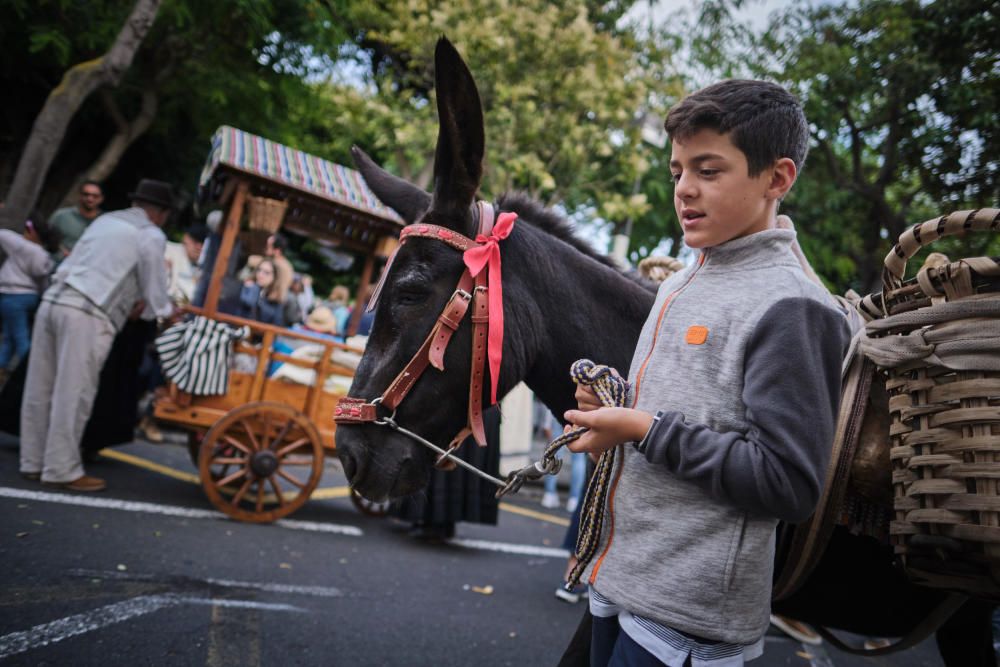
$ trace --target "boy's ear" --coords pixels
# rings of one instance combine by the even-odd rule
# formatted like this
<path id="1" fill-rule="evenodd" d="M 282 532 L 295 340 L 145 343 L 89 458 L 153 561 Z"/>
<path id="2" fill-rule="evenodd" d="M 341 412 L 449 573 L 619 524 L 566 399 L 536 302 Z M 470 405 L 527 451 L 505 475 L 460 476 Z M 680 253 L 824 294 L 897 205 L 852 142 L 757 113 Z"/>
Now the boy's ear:
<path id="1" fill-rule="evenodd" d="M 797 177 L 797 169 L 793 160 L 789 158 L 780 158 L 775 164 L 771 173 L 771 178 L 765 196 L 770 199 L 780 200 L 784 198 L 793 185 Z"/>

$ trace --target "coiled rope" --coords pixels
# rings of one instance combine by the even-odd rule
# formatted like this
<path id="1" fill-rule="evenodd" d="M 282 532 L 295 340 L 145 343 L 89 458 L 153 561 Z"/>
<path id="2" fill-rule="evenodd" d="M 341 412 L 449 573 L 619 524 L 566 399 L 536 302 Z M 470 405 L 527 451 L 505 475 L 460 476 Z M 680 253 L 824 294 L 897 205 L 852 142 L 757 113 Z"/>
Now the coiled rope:
<path id="1" fill-rule="evenodd" d="M 613 469 L 616 462 L 618 446 L 603 452 L 600 456 L 584 497 L 575 554 L 577 561 L 566 584 L 567 591 L 578 583 L 583 572 L 598 549 Z M 629 384 L 608 366 L 596 364 L 585 358 L 573 363 L 570 371 L 571 377 L 575 383 L 592 388 L 602 404 L 607 407 L 624 407 L 627 399 Z M 547 474 L 556 475 L 561 468 L 562 461 L 555 456 L 558 450 L 580 438 L 590 428 L 578 427 L 565 432 L 557 437 L 546 447 L 540 460 L 510 474 L 495 496 L 499 498 L 509 493 L 516 493 L 527 480 L 538 480 Z"/>
<path id="2" fill-rule="evenodd" d="M 599 458 L 584 497 L 575 552 L 577 562 L 571 572 L 565 585 L 567 590 L 573 589 L 598 550 L 604 524 L 604 520 L 613 469 L 617 460 L 619 447 L 616 446 L 603 452 Z M 607 407 L 625 407 L 629 386 L 627 381 L 614 373 L 610 367 L 596 364 L 588 359 L 580 359 L 571 366 L 571 377 L 575 383 L 592 388 L 603 405 Z M 555 439 L 546 449 L 542 459 L 554 455 L 558 448 L 576 440 L 590 429 L 576 428 Z"/>

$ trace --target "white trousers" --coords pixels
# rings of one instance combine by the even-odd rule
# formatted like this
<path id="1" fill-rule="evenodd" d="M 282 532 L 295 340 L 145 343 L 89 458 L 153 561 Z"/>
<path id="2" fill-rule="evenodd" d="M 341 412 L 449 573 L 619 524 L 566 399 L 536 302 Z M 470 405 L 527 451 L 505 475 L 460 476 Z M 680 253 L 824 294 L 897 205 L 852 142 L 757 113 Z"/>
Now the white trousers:
<path id="1" fill-rule="evenodd" d="M 96 396 L 101 369 L 107 357 L 115 335 L 114 328 L 108 319 L 65 305 L 43 302 L 36 315 L 21 410 L 20 469 L 22 473 L 41 473 L 42 482 L 70 482 L 84 475 L 80 451 L 80 442 Z"/>

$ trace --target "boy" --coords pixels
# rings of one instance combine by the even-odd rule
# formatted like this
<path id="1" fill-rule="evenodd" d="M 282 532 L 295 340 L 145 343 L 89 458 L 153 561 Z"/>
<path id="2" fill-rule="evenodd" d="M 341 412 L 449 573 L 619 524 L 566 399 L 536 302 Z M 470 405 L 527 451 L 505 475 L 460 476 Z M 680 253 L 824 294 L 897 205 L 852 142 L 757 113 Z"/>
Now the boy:
<path id="1" fill-rule="evenodd" d="M 833 437 L 840 393 L 840 368 L 849 337 L 843 314 L 835 310 L 827 291 L 807 278 L 793 252 L 794 230 L 776 229 L 776 209 L 793 184 L 807 152 L 808 126 L 798 101 L 781 87 L 768 82 L 733 80 L 713 85 L 686 98 L 670 111 L 665 126 L 672 143 L 671 169 L 675 185 L 674 203 L 687 246 L 701 250 L 699 261 L 664 282 L 638 341 L 630 372 L 631 408 L 604 408 L 588 389 L 576 392 L 581 409 L 566 412 L 568 422 L 591 429 L 569 448 L 595 454 L 624 443 L 613 478 L 607 511 L 612 519 L 586 575 L 592 588 L 592 665 L 739 665 L 760 655 L 768 622 L 776 522 L 800 522 L 812 514 L 819 497 Z"/>

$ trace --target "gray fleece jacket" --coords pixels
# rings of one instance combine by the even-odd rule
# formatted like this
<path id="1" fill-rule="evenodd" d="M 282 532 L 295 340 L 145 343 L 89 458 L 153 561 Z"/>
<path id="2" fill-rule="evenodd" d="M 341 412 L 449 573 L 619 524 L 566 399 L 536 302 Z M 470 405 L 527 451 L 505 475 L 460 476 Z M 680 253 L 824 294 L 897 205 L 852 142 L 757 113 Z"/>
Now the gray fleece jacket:
<path id="1" fill-rule="evenodd" d="M 833 437 L 840 394 L 840 369 L 849 339 L 847 324 L 827 291 L 806 278 L 790 248 L 796 234 L 789 230 L 767 230 L 705 250 L 697 263 L 664 281 L 639 339 L 629 375 L 633 407 L 652 413 L 663 411 L 639 449 L 625 444 L 614 478 L 605 532 L 589 578 L 599 593 L 632 613 L 698 637 L 747 645 L 759 639 L 768 627 L 776 521 L 798 522 L 811 515 L 820 495 Z"/>

